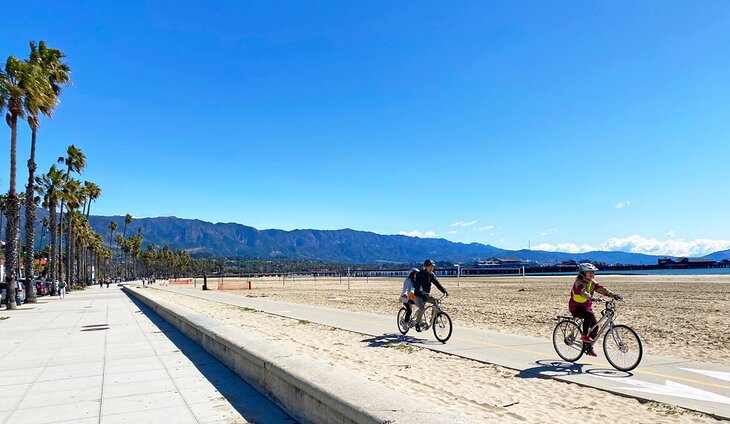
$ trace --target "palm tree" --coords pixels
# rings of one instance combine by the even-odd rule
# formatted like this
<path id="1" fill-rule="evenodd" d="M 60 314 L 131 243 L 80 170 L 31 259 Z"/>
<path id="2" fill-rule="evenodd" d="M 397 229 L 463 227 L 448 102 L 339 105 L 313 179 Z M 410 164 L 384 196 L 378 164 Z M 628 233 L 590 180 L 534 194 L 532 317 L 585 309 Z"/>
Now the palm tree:
<path id="1" fill-rule="evenodd" d="M 36 67 L 45 83 L 40 91 L 26 93 L 24 103 L 28 123 L 31 129 L 31 142 L 30 157 L 28 161 L 28 183 L 26 187 L 26 196 L 25 200 L 26 212 L 26 246 L 28 253 L 26 257 L 24 266 L 28 275 L 32 278 L 34 246 L 34 231 L 36 203 L 34 199 L 35 192 L 34 187 L 36 166 L 35 161 L 36 139 L 40 121 L 40 113 L 50 118 L 59 100 L 62 85 L 70 84 L 70 69 L 63 61 L 64 55 L 60 50 L 48 48 L 42 40 L 37 47 L 34 41 L 30 41 L 30 55 L 29 64 Z M 35 285 L 30 284 L 27 292 L 26 301 L 31 303 L 36 301 Z"/>
<path id="2" fill-rule="evenodd" d="M 26 96 L 40 98 L 44 88 L 43 79 L 39 77 L 40 73 L 38 67 L 11 56 L 7 60 L 4 71 L 0 75 L 0 110 L 7 108 L 6 121 L 11 130 L 10 151 L 10 176 L 7 203 L 6 254 L 6 281 L 8 285 L 7 292 L 9 309 L 15 309 L 16 305 L 12 301 L 15 295 L 15 283 L 17 275 L 20 210 L 20 201 L 16 191 L 17 155 L 17 129 L 18 119 L 25 119 L 25 110 L 24 103 Z"/>
<path id="3" fill-rule="evenodd" d="M 86 165 L 86 158 L 82 151 L 74 145 L 70 145 L 67 149 L 67 157 L 58 157 L 58 162 L 66 165 L 67 169 L 65 175 L 66 179 L 69 179 L 71 172 L 75 172 L 81 175 L 81 172 Z M 59 220 L 60 224 L 58 230 L 59 232 L 58 237 L 59 257 L 61 254 L 62 232 L 64 228 L 62 222 L 64 210 L 65 200 L 62 195 L 60 199 L 61 201 Z M 60 264 L 63 261 L 59 261 Z M 68 272 L 65 274 L 69 275 Z"/>
<path id="4" fill-rule="evenodd" d="M 118 234 L 115 240 L 119 251 L 121 252 L 123 251 L 123 247 L 125 243 L 125 240 L 123 236 L 124 235 Z M 121 273 L 122 272 L 118 272 L 117 275 L 120 275 Z M 118 266 L 118 271 L 120 271 L 119 268 L 119 264 L 117 264 Z"/>
<path id="5" fill-rule="evenodd" d="M 56 255 L 56 242 L 57 232 L 56 207 L 60 199 L 65 181 L 65 174 L 54 165 L 52 165 L 48 172 L 40 177 L 36 177 L 37 191 L 45 197 L 45 203 L 49 210 L 50 238 L 50 261 L 48 270 L 48 274 L 53 282 L 58 281 L 60 276 L 58 258 Z M 55 295 L 55 284 L 52 284 L 52 295 Z"/>
<path id="6" fill-rule="evenodd" d="M 112 249 L 112 242 L 114 233 L 118 227 L 118 224 L 114 221 L 110 221 L 108 227 L 110 230 L 110 239 L 109 246 L 110 252 Z M 111 257 L 110 260 L 112 259 Z"/>
<path id="7" fill-rule="evenodd" d="M 126 214 L 125 217 L 124 224 L 125 222 L 123 233 L 123 238 L 127 237 L 126 236 L 126 230 L 128 225 L 132 222 L 133 218 L 130 214 Z M 124 264 L 125 280 L 127 277 L 127 251 L 124 251 Z"/>
<path id="8" fill-rule="evenodd" d="M 66 281 L 70 288 L 72 284 L 72 277 L 73 273 L 72 264 L 73 242 L 73 227 L 72 218 L 75 211 L 81 204 L 81 185 L 80 181 L 73 179 L 68 179 L 64 185 L 62 197 L 62 204 L 64 200 L 67 205 L 66 222 L 66 229 L 67 233 L 66 242 Z"/>

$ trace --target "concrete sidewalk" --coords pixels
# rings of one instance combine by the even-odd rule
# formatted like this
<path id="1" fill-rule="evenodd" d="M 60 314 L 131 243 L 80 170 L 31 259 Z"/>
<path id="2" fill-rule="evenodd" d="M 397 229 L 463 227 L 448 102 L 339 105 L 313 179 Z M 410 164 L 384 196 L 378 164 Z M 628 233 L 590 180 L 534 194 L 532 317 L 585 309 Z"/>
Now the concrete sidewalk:
<path id="1" fill-rule="evenodd" d="M 329 308 L 279 302 L 261 298 L 249 298 L 239 295 L 210 291 L 205 292 L 166 286 L 157 288 L 168 291 L 239 306 L 251 308 L 290 318 L 305 320 L 368 335 L 363 341 L 375 347 L 400 342 L 412 343 L 430 349 L 488 363 L 496 364 L 517 370 L 519 378 L 551 378 L 597 388 L 625 396 L 662 402 L 710 414 L 720 418 L 730 419 L 730 366 L 726 365 L 696 362 L 688 359 L 657 356 L 645 354 L 639 367 L 631 372 L 620 372 L 611 367 L 598 349 L 598 358 L 583 357 L 576 363 L 564 363 L 556 354 L 548 335 L 543 339 L 472 328 L 459 327 L 456 321 L 452 338 L 445 344 L 436 341 L 432 332 L 417 333 L 413 329 L 404 337 L 396 329 L 396 308 L 392 317 Z M 444 306 L 448 313 L 448 301 Z"/>
<path id="2" fill-rule="evenodd" d="M 40 424 L 45 423 L 246 423 L 293 423 L 288 415 L 252 388 L 231 371 L 144 306 L 133 301 L 116 286 L 107 289 L 94 286 L 82 291 L 70 292 L 63 301 L 57 297 L 40 297 L 38 303 L 24 305 L 17 311 L 0 310 L 0 329 L 0 423 Z"/>

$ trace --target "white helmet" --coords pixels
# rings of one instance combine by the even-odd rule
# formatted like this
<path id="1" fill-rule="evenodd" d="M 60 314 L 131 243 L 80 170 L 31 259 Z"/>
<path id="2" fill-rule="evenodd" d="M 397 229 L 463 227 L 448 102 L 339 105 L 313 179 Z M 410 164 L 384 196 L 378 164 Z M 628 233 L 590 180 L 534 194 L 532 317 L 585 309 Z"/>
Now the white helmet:
<path id="1" fill-rule="evenodd" d="M 598 271 L 598 268 L 593 265 L 594 264 L 588 263 L 582 263 L 578 265 L 579 272 L 581 273 L 590 272 L 594 272 Z"/>

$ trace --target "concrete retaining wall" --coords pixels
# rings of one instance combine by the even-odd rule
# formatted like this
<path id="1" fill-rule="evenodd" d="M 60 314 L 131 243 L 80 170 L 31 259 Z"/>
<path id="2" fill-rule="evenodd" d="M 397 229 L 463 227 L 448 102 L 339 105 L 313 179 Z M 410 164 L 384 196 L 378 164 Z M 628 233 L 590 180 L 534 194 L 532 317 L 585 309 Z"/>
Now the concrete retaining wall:
<path id="1" fill-rule="evenodd" d="M 416 399 L 342 369 L 333 367 L 269 341 L 252 336 L 242 330 L 154 296 L 150 296 L 147 289 L 125 287 L 125 291 L 141 301 L 219 360 L 225 364 L 251 385 L 297 419 L 305 423 L 433 423 L 465 424 L 473 422 L 464 417 L 450 411 L 441 410 L 426 399 Z"/>

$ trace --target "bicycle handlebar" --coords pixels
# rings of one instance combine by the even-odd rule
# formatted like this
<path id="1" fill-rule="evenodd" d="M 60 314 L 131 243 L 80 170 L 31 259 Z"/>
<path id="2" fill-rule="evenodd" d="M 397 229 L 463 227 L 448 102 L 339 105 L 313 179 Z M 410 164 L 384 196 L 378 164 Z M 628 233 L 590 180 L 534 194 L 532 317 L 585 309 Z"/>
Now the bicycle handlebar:
<path id="1" fill-rule="evenodd" d="M 605 303 L 619 301 L 623 301 L 623 298 L 619 299 L 612 298 L 594 297 L 590 299 L 592 300 L 590 301 L 600 303 Z"/>

